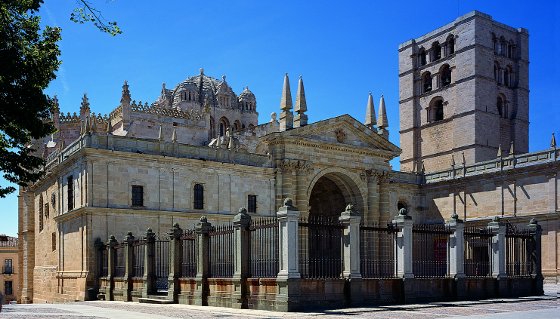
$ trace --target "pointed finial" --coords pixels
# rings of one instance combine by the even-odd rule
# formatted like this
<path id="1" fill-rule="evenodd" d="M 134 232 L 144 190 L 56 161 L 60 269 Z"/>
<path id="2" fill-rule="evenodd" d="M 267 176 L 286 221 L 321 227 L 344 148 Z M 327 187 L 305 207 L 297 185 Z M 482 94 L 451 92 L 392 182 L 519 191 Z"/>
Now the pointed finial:
<path id="1" fill-rule="evenodd" d="M 288 111 L 292 109 L 292 99 L 289 82 L 288 73 L 286 73 L 284 79 L 283 89 L 282 94 L 280 105 L 281 110 L 286 111 Z"/>
<path id="2" fill-rule="evenodd" d="M 298 88 L 296 96 L 296 101 L 295 110 L 296 112 L 301 114 L 307 111 L 307 108 L 305 94 L 304 86 L 302 78 L 300 75 L 298 83 Z"/>
<path id="3" fill-rule="evenodd" d="M 373 102 L 373 98 L 371 92 L 369 92 L 367 105 L 366 110 L 366 118 L 364 124 L 371 129 L 373 129 L 376 124 L 374 104 Z"/>
<path id="4" fill-rule="evenodd" d="M 555 133 L 552 133 L 552 136 L 550 144 L 551 148 L 556 148 L 556 146 Z"/>
<path id="5" fill-rule="evenodd" d="M 126 80 L 125 79 L 123 86 L 122 85 L 122 90 L 121 101 L 120 101 L 122 105 L 130 105 L 131 99 L 130 91 L 129 90 L 129 86 Z"/>
<path id="6" fill-rule="evenodd" d="M 160 124 L 159 129 L 158 136 L 158 140 L 162 141 L 163 140 L 162 127 Z"/>
<path id="7" fill-rule="evenodd" d="M 509 156 L 513 156 L 514 154 L 514 143 L 512 140 L 510 144 Z"/>
<path id="8" fill-rule="evenodd" d="M 80 118 L 83 119 L 84 119 L 89 116 L 90 112 L 90 105 L 89 100 L 86 93 L 84 93 L 81 104 L 80 109 Z"/>
<path id="9" fill-rule="evenodd" d="M 384 96 L 382 95 L 380 99 L 379 113 L 377 123 L 378 127 L 381 128 L 385 129 L 389 127 L 386 111 Z"/>
<path id="10" fill-rule="evenodd" d="M 200 75 L 204 75 L 204 70 L 205 69 L 201 68 L 198 70 L 200 71 Z"/>
<path id="11" fill-rule="evenodd" d="M 502 157 L 502 150 L 501 145 L 500 143 L 498 148 L 497 155 L 498 159 L 500 157 Z"/>
<path id="12" fill-rule="evenodd" d="M 223 82 L 226 82 L 226 75 L 222 75 L 222 77 L 221 77 Z"/>
<path id="13" fill-rule="evenodd" d="M 177 135 L 175 127 L 173 130 L 171 139 L 173 143 L 176 143 L 177 141 Z"/>
<path id="14" fill-rule="evenodd" d="M 59 101 L 56 95 L 54 95 L 52 100 L 53 102 L 53 112 L 59 112 Z"/>

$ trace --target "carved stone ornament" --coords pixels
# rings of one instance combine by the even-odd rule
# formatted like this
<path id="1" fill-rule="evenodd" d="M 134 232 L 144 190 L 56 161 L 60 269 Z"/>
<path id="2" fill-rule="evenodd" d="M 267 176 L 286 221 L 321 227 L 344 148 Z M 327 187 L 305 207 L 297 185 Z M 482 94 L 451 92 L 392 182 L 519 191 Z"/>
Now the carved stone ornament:
<path id="1" fill-rule="evenodd" d="M 310 172 L 313 168 L 311 163 L 307 161 L 301 160 L 295 160 L 285 159 L 280 162 L 278 166 L 281 170 L 285 172 L 289 172 L 294 171 L 300 173 L 306 173 Z"/>
<path id="2" fill-rule="evenodd" d="M 50 200 L 52 208 L 54 209 L 52 210 L 56 209 L 56 197 L 55 193 L 52 193 L 51 196 Z"/>
<path id="3" fill-rule="evenodd" d="M 346 139 L 346 134 L 343 129 L 339 128 L 340 129 L 335 130 L 335 133 L 334 131 L 337 140 L 339 143 L 343 143 Z"/>

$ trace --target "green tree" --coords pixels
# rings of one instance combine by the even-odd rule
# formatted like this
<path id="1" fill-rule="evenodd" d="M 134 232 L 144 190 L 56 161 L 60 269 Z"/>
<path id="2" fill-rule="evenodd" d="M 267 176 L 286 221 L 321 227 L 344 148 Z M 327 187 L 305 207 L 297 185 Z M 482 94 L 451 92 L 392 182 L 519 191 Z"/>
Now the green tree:
<path id="1" fill-rule="evenodd" d="M 7 181 L 23 186 L 35 181 L 41 177 L 42 173 L 39 168 L 45 163 L 42 158 L 32 155 L 35 150 L 30 147 L 32 139 L 38 139 L 54 132 L 55 128 L 49 120 L 55 104 L 43 91 L 56 76 L 55 74 L 61 62 L 58 58 L 60 53 L 57 43 L 60 39 L 60 29 L 47 26 L 42 31 L 39 25 L 40 19 L 37 13 L 43 0 L 1 0 L 0 5 L 0 170 Z M 0 186 L 0 197 L 4 197 L 16 189 L 11 186 Z"/>

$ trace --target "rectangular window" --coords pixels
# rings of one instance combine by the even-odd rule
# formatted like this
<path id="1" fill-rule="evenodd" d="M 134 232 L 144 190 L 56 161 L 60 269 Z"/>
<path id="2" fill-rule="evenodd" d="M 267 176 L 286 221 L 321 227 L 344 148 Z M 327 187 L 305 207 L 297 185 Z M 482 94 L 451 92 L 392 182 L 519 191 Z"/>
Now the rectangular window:
<path id="1" fill-rule="evenodd" d="M 55 251 L 56 249 L 56 233 L 54 232 L 52 232 L 51 237 L 51 247 L 52 251 Z"/>
<path id="2" fill-rule="evenodd" d="M 202 184 L 195 184 L 194 187 L 194 201 L 193 205 L 194 209 L 203 209 L 204 207 L 204 189 Z"/>
<path id="3" fill-rule="evenodd" d="M 67 179 L 67 193 L 68 201 L 67 203 L 68 211 L 71 211 L 74 207 L 74 191 L 73 186 L 74 188 L 73 181 L 73 176 L 69 176 Z"/>
<path id="4" fill-rule="evenodd" d="M 13 295 L 13 292 L 12 281 L 5 281 L 5 288 L 4 286 L 5 295 Z"/>
<path id="5" fill-rule="evenodd" d="M 4 269 L 3 273 L 6 274 L 12 274 L 13 272 L 13 260 L 11 259 L 5 259 L 4 262 Z"/>
<path id="6" fill-rule="evenodd" d="M 140 207 L 144 206 L 143 201 L 143 186 L 136 185 L 132 185 L 132 202 L 131 200 L 132 206 Z"/>
<path id="7" fill-rule="evenodd" d="M 248 195 L 248 212 L 251 213 L 256 213 L 257 209 L 257 195 Z"/>

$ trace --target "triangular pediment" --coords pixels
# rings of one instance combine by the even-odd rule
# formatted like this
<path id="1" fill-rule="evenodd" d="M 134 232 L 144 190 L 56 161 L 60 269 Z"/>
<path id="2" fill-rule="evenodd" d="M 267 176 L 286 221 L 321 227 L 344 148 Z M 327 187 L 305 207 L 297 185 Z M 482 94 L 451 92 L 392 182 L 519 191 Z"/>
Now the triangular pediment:
<path id="1" fill-rule="evenodd" d="M 380 152 L 391 158 L 399 156 L 402 151 L 398 147 L 349 115 L 342 115 L 337 117 L 332 118 L 313 123 L 303 127 L 291 129 L 286 131 L 270 134 L 264 137 L 265 140 L 281 140 L 287 144 L 295 142 L 300 143 L 306 142 L 311 143 L 327 144 L 339 147 L 346 147 L 353 150 Z"/>

